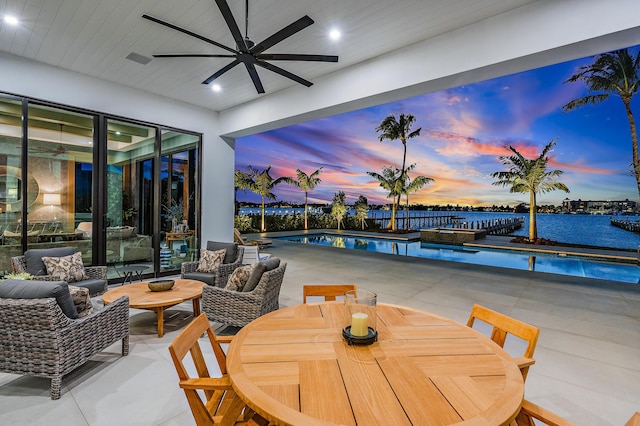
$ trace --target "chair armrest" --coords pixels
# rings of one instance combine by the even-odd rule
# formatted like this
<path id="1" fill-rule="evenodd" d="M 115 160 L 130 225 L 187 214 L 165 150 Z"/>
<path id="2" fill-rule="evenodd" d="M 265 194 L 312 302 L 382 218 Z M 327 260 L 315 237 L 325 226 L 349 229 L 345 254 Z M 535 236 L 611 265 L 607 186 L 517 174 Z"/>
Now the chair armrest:
<path id="1" fill-rule="evenodd" d="M 120 339 L 127 339 L 127 347 L 123 349 L 123 356 L 128 352 L 129 322 L 129 300 L 128 296 L 124 296 L 80 319 L 69 320 L 67 324 L 60 332 L 61 341 L 66 342 L 63 356 L 67 364 L 77 366 L 79 358 L 87 358 L 93 354 L 109 346 Z"/>
<path id="2" fill-rule="evenodd" d="M 225 336 L 217 335 L 216 333 L 216 339 L 219 343 L 224 344 L 228 344 L 232 342 L 235 337 L 236 336 L 230 335 L 223 335 Z"/>
<path id="3" fill-rule="evenodd" d="M 575 426 L 575 424 L 527 400 L 524 400 L 521 409 L 521 411 L 530 416 L 541 421 L 550 426 Z"/>
<path id="4" fill-rule="evenodd" d="M 181 265 L 181 274 L 185 274 L 195 272 L 196 272 L 197 269 L 199 264 L 198 260 L 194 262 L 183 262 Z"/>
<path id="5" fill-rule="evenodd" d="M 519 358 L 513 358 L 513 359 L 520 369 L 527 367 L 528 367 L 535 364 L 535 359 L 531 358 L 521 357 L 517 357 Z"/>
<path id="6" fill-rule="evenodd" d="M 192 378 L 180 381 L 179 384 L 180 388 L 184 389 L 203 390 L 231 390 L 232 388 L 228 375 L 220 378 Z"/>
<path id="7" fill-rule="evenodd" d="M 107 267 L 105 266 L 88 266 L 84 268 L 85 270 L 85 274 L 86 274 L 88 278 L 95 279 L 100 279 L 107 280 Z"/>

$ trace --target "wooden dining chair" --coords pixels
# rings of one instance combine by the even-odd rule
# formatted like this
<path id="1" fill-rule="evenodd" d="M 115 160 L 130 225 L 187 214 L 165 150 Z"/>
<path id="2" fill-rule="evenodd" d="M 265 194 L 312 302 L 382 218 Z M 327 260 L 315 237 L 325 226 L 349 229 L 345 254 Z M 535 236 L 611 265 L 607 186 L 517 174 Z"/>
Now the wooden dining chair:
<path id="1" fill-rule="evenodd" d="M 625 424 L 625 426 L 640 426 L 640 412 L 636 412 Z"/>
<path id="2" fill-rule="evenodd" d="M 515 420 L 509 426 L 536 426 L 540 423 L 535 423 L 534 420 L 535 419 L 541 422 L 545 425 L 552 426 L 575 426 L 575 424 L 561 417 L 556 414 L 537 405 L 527 400 L 524 400 L 520 411 Z"/>
<path id="3" fill-rule="evenodd" d="M 226 356 L 219 343 L 229 343 L 233 336 L 216 336 L 211 327 L 206 314 L 202 313 L 189 324 L 174 340 L 168 348 L 179 377 L 179 386 L 183 389 L 197 425 L 238 425 L 261 426 L 269 424 L 264 419 L 251 410 L 233 390 L 226 369 Z M 216 379 L 210 376 L 198 338 L 206 333 L 222 376 Z M 189 353 L 198 377 L 191 377 L 183 361 Z M 206 401 L 202 399 L 197 390 L 202 390 Z"/>
<path id="4" fill-rule="evenodd" d="M 536 346 L 540 330 L 536 327 L 513 318 L 480 305 L 474 304 L 467 325 L 472 328 L 475 320 L 478 319 L 492 326 L 491 339 L 503 348 L 504 346 L 507 334 L 511 334 L 529 343 L 522 357 L 515 358 L 514 360 L 518 365 L 525 381 L 528 373 L 529 367 L 535 363 L 533 356 Z"/>
<path id="5" fill-rule="evenodd" d="M 357 290 L 357 286 L 354 284 L 330 284 L 325 285 L 303 285 L 303 303 L 307 303 L 307 297 L 312 296 L 324 297 L 324 301 L 335 301 L 337 296 L 344 296 L 346 291 Z"/>

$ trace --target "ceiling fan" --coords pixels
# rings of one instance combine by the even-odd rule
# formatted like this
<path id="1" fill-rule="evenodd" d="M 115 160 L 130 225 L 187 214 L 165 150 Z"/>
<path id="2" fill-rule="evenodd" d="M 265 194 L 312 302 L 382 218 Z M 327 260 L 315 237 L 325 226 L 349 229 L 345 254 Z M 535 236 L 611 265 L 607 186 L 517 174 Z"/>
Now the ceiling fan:
<path id="1" fill-rule="evenodd" d="M 244 39 L 226 0 L 215 0 L 236 43 L 236 48 L 231 48 L 198 34 L 146 14 L 142 15 L 143 18 L 191 36 L 230 52 L 229 54 L 153 54 L 154 58 L 198 57 L 235 58 L 232 62 L 226 65 L 202 82 L 202 84 L 209 84 L 225 73 L 241 63 L 245 66 L 258 93 L 265 93 L 264 88 L 256 70 L 256 65 L 281 75 L 306 86 L 311 87 L 313 83 L 266 61 L 301 61 L 338 62 L 338 56 L 326 55 L 263 53 L 268 49 L 314 23 L 312 19 L 306 15 L 257 44 L 250 40 L 248 36 L 248 0 L 246 0 L 245 31 Z"/>

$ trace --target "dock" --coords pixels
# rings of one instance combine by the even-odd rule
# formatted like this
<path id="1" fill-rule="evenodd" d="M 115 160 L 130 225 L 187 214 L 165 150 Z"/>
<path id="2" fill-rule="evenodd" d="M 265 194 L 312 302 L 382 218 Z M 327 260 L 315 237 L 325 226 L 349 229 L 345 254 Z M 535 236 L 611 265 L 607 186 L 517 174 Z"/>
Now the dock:
<path id="1" fill-rule="evenodd" d="M 496 219 L 491 219 L 480 221 L 466 221 L 465 218 L 450 213 L 444 214 L 439 214 L 435 212 L 431 214 L 422 214 L 414 216 L 404 217 L 396 217 L 396 229 L 407 229 L 407 219 L 409 222 L 409 229 L 417 230 L 420 229 L 441 229 L 452 228 L 460 230 L 483 230 L 490 235 L 505 235 L 521 228 L 524 222 L 524 217 L 516 217 Z M 387 227 L 392 215 L 388 214 L 378 214 L 371 217 L 368 220 L 383 228 Z"/>
<path id="2" fill-rule="evenodd" d="M 628 231 L 640 234 L 640 222 L 636 221 L 632 221 L 628 219 L 624 220 L 615 219 L 611 218 L 610 223 L 611 225 Z"/>

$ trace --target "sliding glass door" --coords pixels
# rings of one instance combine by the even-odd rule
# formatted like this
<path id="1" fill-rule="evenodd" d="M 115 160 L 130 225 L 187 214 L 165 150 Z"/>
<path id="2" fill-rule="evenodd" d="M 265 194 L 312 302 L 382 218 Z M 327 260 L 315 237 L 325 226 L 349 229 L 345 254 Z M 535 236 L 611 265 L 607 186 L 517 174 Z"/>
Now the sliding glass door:
<path id="1" fill-rule="evenodd" d="M 113 272 L 118 273 L 119 267 L 133 265 L 144 267 L 143 271 L 148 272 L 154 271 L 153 217 L 154 211 L 153 173 L 154 155 L 156 143 L 156 128 L 114 120 L 107 120 L 107 149 L 106 188 L 106 263 L 113 266 Z"/>
<path id="2" fill-rule="evenodd" d="M 135 266 L 148 277 L 179 272 L 181 262 L 198 259 L 199 210 L 198 157 L 201 135 L 171 130 L 158 126 L 19 98 L 0 95 L 0 277 L 11 272 L 11 257 L 20 255 L 28 249 L 70 246 L 81 252 L 85 265 L 106 265 L 109 279 L 118 280 L 123 276 L 122 267 Z"/>
<path id="3" fill-rule="evenodd" d="M 198 191 L 196 171 L 197 165 L 199 138 L 194 135 L 170 131 L 163 131 L 161 141 L 160 188 L 162 208 L 161 235 L 163 239 L 161 253 L 161 268 L 166 271 L 178 271 L 184 261 L 198 260 L 198 249 L 199 245 L 197 240 L 198 230 L 197 216 L 198 207 L 196 202 Z"/>

